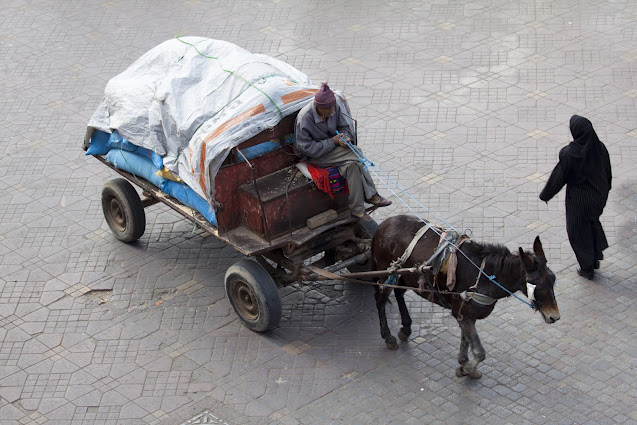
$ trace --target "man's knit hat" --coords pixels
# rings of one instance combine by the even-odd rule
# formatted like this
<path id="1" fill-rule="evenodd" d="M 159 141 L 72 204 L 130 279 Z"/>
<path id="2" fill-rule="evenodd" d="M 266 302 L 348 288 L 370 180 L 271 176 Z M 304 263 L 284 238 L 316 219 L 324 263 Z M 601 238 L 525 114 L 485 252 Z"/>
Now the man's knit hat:
<path id="1" fill-rule="evenodd" d="M 335 96 L 333 92 L 326 83 L 322 83 L 321 88 L 315 93 L 315 97 L 314 102 L 316 106 L 323 108 L 331 108 L 336 104 L 336 100 Z"/>

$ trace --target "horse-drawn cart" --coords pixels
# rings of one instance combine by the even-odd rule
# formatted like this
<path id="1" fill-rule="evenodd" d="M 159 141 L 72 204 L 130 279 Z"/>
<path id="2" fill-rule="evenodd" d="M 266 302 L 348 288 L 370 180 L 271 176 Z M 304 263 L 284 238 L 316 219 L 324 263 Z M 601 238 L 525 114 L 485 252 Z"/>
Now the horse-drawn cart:
<path id="1" fill-rule="evenodd" d="M 487 317 L 498 300 L 520 291 L 530 299 L 526 304 L 540 311 L 546 323 L 555 323 L 560 317 L 553 291 L 555 276 L 549 269 L 539 237 L 535 239 L 532 253 L 519 248 L 514 253 L 502 246 L 467 241 L 456 231 L 449 233 L 413 216 L 394 216 L 377 226 L 374 222 L 366 224 L 352 216 L 344 192 L 333 196 L 318 189 L 311 176 L 305 174 L 293 149 L 295 118 L 301 108 L 311 101 L 317 88 L 305 74 L 278 60 L 261 55 L 254 55 L 227 42 L 194 37 L 161 43 L 108 83 L 104 100 L 89 122 L 83 149 L 124 177 L 107 182 L 102 189 L 102 206 L 108 225 L 119 240 L 129 243 L 140 239 L 146 227 L 144 208 L 161 201 L 203 229 L 255 261 L 243 259 L 230 266 L 225 275 L 225 290 L 232 307 L 248 328 L 260 332 L 277 327 L 282 313 L 278 289 L 296 282 L 323 280 L 345 280 L 376 285 L 375 295 L 383 338 L 390 349 L 399 348 L 387 325 L 384 306 L 390 293 L 394 290 L 401 315 L 400 339 L 407 340 L 411 332 L 411 322 L 404 298 L 405 290 L 412 289 L 428 300 L 450 309 L 462 328 L 458 376 L 480 377 L 476 367 L 485 354 L 475 330 L 474 321 Z M 349 111 L 344 97 L 336 93 L 342 110 Z M 356 139 L 356 126 L 350 116 L 350 134 Z M 142 200 L 133 184 L 142 189 Z M 468 358 L 469 345 L 475 359 Z M 334 273 L 348 268 L 348 273 Z"/>
<path id="2" fill-rule="evenodd" d="M 369 264 L 371 237 L 376 227 L 376 223 L 363 224 L 351 215 L 347 206 L 347 194 L 336 195 L 333 199 L 319 189 L 294 166 L 298 160 L 285 140 L 290 138 L 294 114 L 281 121 L 281 125 L 260 134 L 242 143 L 232 151 L 217 174 L 216 184 L 215 225 L 198 211 L 186 205 L 140 176 L 123 170 L 108 162 L 104 155 L 94 155 L 98 160 L 124 177 L 107 182 L 102 190 L 102 207 L 107 223 L 117 238 L 128 243 L 138 240 L 145 231 L 145 208 L 158 203 L 167 205 L 197 226 L 234 248 L 239 252 L 256 260 L 242 259 L 228 269 L 225 279 L 226 294 L 236 312 L 249 328 L 256 331 L 264 331 L 277 326 L 282 312 L 278 289 L 299 281 L 332 279 L 330 274 L 346 268 L 360 273 L 351 274 L 350 278 L 367 277 L 370 273 L 360 272 L 367 269 Z M 247 159 L 243 152 L 280 139 L 281 145 L 261 155 Z M 142 200 L 133 185 L 138 186 L 144 195 Z M 323 268 L 323 274 L 314 273 Z"/>
<path id="3" fill-rule="evenodd" d="M 102 192 L 102 206 L 108 225 L 119 240 L 128 243 L 136 241 L 145 231 L 145 208 L 156 203 L 164 203 L 206 231 L 255 261 L 244 259 L 231 266 L 225 276 L 226 293 L 236 312 L 251 330 L 264 331 L 277 326 L 282 312 L 277 289 L 297 281 L 341 278 L 333 272 L 345 269 L 360 272 L 349 276 L 349 280 L 379 274 L 369 271 L 371 238 L 377 226 L 375 222 L 364 224 L 351 215 L 346 194 L 329 195 L 318 189 L 302 168 L 293 150 L 295 118 L 301 108 L 312 100 L 318 87 L 303 73 L 274 58 L 250 53 L 230 43 L 198 37 L 188 37 L 167 41 L 152 49 L 107 84 L 104 99 L 89 122 L 83 149 L 124 177 L 105 183 Z M 343 110 L 349 110 L 344 97 L 340 93 L 337 100 Z M 352 136 L 356 133 L 354 120 L 348 117 Z M 141 189 L 143 200 L 133 185 Z"/>

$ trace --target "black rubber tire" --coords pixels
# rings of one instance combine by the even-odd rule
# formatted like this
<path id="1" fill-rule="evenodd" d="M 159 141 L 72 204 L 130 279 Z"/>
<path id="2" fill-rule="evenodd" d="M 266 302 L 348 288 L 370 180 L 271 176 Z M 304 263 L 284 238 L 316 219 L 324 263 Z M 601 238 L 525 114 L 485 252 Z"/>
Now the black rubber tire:
<path id="1" fill-rule="evenodd" d="M 235 311 L 247 327 L 256 332 L 264 332 L 278 327 L 281 316 L 281 302 L 275 282 L 264 268 L 256 262 L 247 259 L 243 259 L 230 266 L 225 275 L 225 288 L 226 294 Z"/>
<path id="2" fill-rule="evenodd" d="M 134 187 L 125 178 L 117 178 L 104 184 L 101 195 L 101 200 L 103 212 L 106 220 L 111 230 L 117 239 L 123 242 L 128 243 L 136 241 L 144 234 L 146 223 L 144 208 L 140 198 Z"/>

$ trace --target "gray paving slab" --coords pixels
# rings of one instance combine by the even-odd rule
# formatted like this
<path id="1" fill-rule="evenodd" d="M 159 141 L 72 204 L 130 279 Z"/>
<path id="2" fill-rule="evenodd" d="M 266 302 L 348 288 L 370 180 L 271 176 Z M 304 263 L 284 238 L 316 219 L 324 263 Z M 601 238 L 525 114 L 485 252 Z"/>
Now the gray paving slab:
<path id="1" fill-rule="evenodd" d="M 340 1 L 241 0 L 213 1 L 5 0 L 0 11 L 0 398 L 0 424 L 286 424 L 462 424 L 626 424 L 637 422 L 636 300 L 637 270 L 637 1 L 597 1 Z M 374 213 L 377 221 L 413 208 L 422 216 L 461 229 L 472 229 L 474 239 L 528 248 L 539 233 L 559 283 L 556 292 L 563 319 L 551 326 L 514 298 L 499 302 L 493 314 L 477 325 L 487 353 L 482 380 L 457 379 L 454 375 L 460 332 L 450 313 L 409 293 L 406 298 L 414 321 L 412 337 L 396 351 L 387 350 L 380 336 L 372 292 L 368 287 L 332 282 L 295 284 L 280 291 L 284 311 L 279 329 L 265 334 L 252 333 L 240 323 L 223 292 L 225 270 L 242 256 L 160 204 L 146 209 L 147 231 L 138 242 L 126 246 L 112 236 L 101 212 L 100 187 L 116 175 L 81 150 L 86 124 L 102 98 L 105 84 L 150 48 L 177 35 L 198 35 L 230 41 L 251 51 L 273 56 L 346 93 L 358 122 L 361 145 L 380 170 L 414 198 Z M 569 141 L 568 118 L 575 113 L 589 117 L 611 153 L 614 183 L 602 221 L 611 244 L 594 281 L 579 278 L 564 227 L 564 192 L 546 206 L 537 197 L 564 144 Z M 397 329 L 400 316 L 394 303 L 387 312 L 392 328 Z"/>

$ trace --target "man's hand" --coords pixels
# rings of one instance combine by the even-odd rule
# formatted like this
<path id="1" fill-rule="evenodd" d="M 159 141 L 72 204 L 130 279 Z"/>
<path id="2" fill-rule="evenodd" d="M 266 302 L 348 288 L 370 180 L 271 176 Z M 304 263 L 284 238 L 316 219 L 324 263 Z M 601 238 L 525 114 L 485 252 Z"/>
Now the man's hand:
<path id="1" fill-rule="evenodd" d="M 348 141 L 346 142 L 350 142 L 352 141 L 348 137 L 340 135 L 336 135 L 332 137 L 332 139 L 336 145 L 338 145 L 346 147 L 347 145 L 348 144 L 341 139 L 343 138 Z"/>

